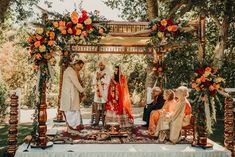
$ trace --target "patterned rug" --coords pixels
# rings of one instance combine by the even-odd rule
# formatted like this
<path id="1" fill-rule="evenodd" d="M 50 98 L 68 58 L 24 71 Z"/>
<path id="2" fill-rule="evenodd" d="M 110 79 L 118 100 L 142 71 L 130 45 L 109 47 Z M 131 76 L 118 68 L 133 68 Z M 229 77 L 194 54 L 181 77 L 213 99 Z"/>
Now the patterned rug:
<path id="1" fill-rule="evenodd" d="M 140 126 L 133 126 L 132 128 L 128 128 L 124 130 L 120 130 L 118 134 L 114 134 L 110 135 L 108 131 L 105 129 L 101 127 L 93 127 L 89 125 L 85 125 L 83 130 L 77 134 L 72 134 L 67 132 L 65 128 L 62 130 L 58 132 L 56 136 L 52 136 L 51 135 L 50 140 L 54 141 L 54 144 L 154 144 L 171 143 L 167 140 L 163 141 L 165 142 L 160 142 L 157 138 L 149 135 L 148 132 L 147 128 Z M 186 137 L 188 138 L 182 138 L 182 140 L 180 140 L 179 144 L 192 144 L 192 140 L 191 136 L 190 138 Z"/>

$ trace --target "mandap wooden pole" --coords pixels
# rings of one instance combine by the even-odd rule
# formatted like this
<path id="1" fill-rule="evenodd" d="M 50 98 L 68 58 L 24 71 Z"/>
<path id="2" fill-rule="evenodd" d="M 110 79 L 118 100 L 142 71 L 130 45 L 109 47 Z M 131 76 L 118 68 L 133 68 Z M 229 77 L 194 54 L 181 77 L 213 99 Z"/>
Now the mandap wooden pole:
<path id="1" fill-rule="evenodd" d="M 205 16 L 203 15 L 201 15 L 199 19 L 198 35 L 199 41 L 199 51 L 198 58 L 200 63 L 202 64 L 205 58 Z"/>
<path id="2" fill-rule="evenodd" d="M 65 67 L 64 65 L 61 65 L 60 69 L 60 73 L 59 86 L 59 91 L 58 100 L 57 115 L 55 120 L 53 121 L 56 122 L 64 122 L 63 116 L 63 112 L 61 111 L 60 110 L 60 105 L 61 95 L 62 87 L 63 79 L 63 75 Z"/>
<path id="3" fill-rule="evenodd" d="M 38 118 L 39 125 L 38 130 L 39 136 L 38 141 L 39 139 L 38 143 L 38 146 L 41 147 L 46 147 L 47 143 L 47 138 L 46 136 L 47 128 L 46 124 L 47 120 L 47 116 L 46 107 L 47 109 L 46 100 L 46 80 L 44 79 L 42 83 L 42 91 L 40 100 L 40 104 Z"/>
<path id="4" fill-rule="evenodd" d="M 224 118 L 224 146 L 229 150 L 232 152 L 232 157 L 235 157 L 234 146 L 234 122 L 233 105 L 233 98 L 231 97 L 227 97 L 226 99 L 225 97 Z"/>
<path id="5" fill-rule="evenodd" d="M 8 130 L 8 142 L 7 153 L 9 157 L 13 157 L 15 154 L 17 147 L 17 136 L 18 128 L 17 130 L 18 120 L 18 97 L 15 93 L 11 95 L 11 99 L 10 103 L 11 101 L 10 108 L 10 118 L 9 122 L 10 126 Z"/>

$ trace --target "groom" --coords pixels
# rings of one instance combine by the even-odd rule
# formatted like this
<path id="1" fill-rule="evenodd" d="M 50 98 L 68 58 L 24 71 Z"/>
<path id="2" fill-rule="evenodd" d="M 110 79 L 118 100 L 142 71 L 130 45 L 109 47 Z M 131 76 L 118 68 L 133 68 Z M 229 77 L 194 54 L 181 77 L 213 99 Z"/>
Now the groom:
<path id="1" fill-rule="evenodd" d="M 83 129 L 81 113 L 80 112 L 80 104 L 82 100 L 80 100 L 80 94 L 84 95 L 84 89 L 78 79 L 78 75 L 77 72 L 81 70 L 84 66 L 84 62 L 83 61 L 78 59 L 78 56 L 75 55 L 70 63 L 70 66 L 64 71 L 63 78 L 62 88 L 61 97 L 61 103 L 60 110 L 64 111 L 64 115 L 67 123 L 68 131 L 69 133 L 73 133 L 75 131 L 79 131 Z"/>
<path id="2" fill-rule="evenodd" d="M 103 126 L 104 124 L 104 116 L 105 106 L 107 102 L 108 90 L 108 86 L 110 82 L 111 76 L 111 75 L 107 67 L 106 68 L 106 63 L 103 59 L 102 61 L 100 61 L 98 65 L 99 67 L 97 71 L 96 70 L 95 75 L 93 80 L 93 84 L 95 93 L 94 98 L 94 105 L 93 107 L 95 115 L 95 123 L 92 125 L 96 126 L 99 125 L 100 118 L 102 118 Z"/>

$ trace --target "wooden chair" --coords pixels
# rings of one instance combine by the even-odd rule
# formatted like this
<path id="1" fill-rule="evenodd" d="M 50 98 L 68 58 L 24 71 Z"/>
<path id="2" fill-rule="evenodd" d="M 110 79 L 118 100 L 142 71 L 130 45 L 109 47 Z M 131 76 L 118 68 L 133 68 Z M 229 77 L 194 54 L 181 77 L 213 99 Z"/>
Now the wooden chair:
<path id="1" fill-rule="evenodd" d="M 184 136 L 184 140 L 185 139 L 189 136 L 194 136 L 194 129 L 195 117 L 192 116 L 190 120 L 190 124 L 186 126 L 182 127 L 181 134 L 182 135 Z"/>

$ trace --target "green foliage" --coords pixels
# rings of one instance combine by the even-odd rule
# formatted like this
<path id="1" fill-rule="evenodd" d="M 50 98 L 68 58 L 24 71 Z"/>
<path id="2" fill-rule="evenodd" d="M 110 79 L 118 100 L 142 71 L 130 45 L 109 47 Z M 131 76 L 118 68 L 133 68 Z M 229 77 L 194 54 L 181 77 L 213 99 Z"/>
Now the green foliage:
<path id="1" fill-rule="evenodd" d="M 196 65 L 198 65 L 197 56 L 197 51 L 195 51 L 196 47 L 196 45 L 193 45 L 189 47 L 184 46 L 186 47 L 180 49 L 176 49 L 171 52 L 167 53 L 164 59 L 163 63 L 166 64 L 166 68 L 167 66 L 165 73 L 167 81 L 164 83 L 166 88 L 176 88 L 181 85 L 190 86 L 191 86 L 191 83 L 195 68 Z"/>
<path id="2" fill-rule="evenodd" d="M 0 123 L 3 121 L 7 113 L 6 112 L 7 107 L 8 107 L 6 103 L 7 95 L 7 91 L 6 86 L 1 80 L 0 82 Z"/>

